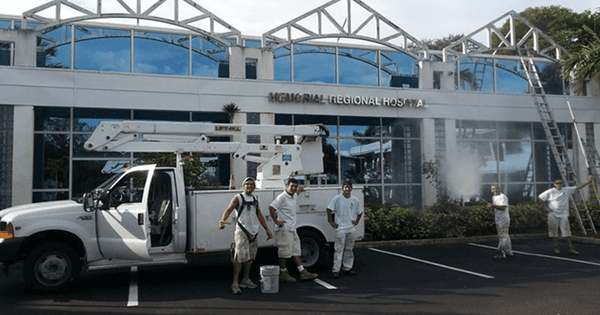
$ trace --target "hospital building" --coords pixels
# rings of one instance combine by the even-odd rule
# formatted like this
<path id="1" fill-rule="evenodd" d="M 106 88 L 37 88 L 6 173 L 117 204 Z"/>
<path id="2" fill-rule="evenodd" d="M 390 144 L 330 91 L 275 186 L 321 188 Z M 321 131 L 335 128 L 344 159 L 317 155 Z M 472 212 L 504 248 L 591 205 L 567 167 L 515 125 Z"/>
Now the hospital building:
<path id="1" fill-rule="evenodd" d="M 235 27 L 244 21 L 225 21 L 202 6 L 207 0 L 125 1 L 93 1 L 93 7 L 84 7 L 73 0 L 62 0 L 31 8 L 18 17 L 0 14 L 0 209 L 33 202 L 74 199 L 96 187 L 115 172 L 139 160 L 134 153 L 87 152 L 82 146 L 100 122 L 128 120 L 279 125 L 324 124 L 330 132 L 324 144 L 324 175 L 306 179 L 310 185 L 338 185 L 347 180 L 364 187 L 365 203 L 396 204 L 421 208 L 434 204 L 440 195 L 452 191 L 447 176 L 466 184 L 477 181 L 480 195 L 489 195 L 489 186 L 498 183 L 512 203 L 532 201 L 560 175 L 536 99 L 542 96 L 557 123 L 576 174 L 584 179 L 588 171 L 584 146 L 593 153 L 598 149 L 594 139 L 600 136 L 600 90 L 597 77 L 576 88 L 562 78 L 560 59 L 567 51 L 516 12 L 499 12 L 498 17 L 440 50 L 432 50 L 406 30 L 418 28 L 419 20 L 395 21 L 370 7 L 367 0 L 332 0 L 308 12 L 297 12 L 296 18 L 260 34 L 243 34 Z M 232 159 L 229 154 L 203 155 L 202 159 L 207 163 L 206 180 L 226 188 L 233 174 L 236 188 L 246 176 L 255 176 L 257 164 Z M 263 135 L 249 135 L 243 141 L 253 143 L 274 141 Z M 240 110 L 230 119 L 223 107 L 233 103 Z M 531 88 L 531 77 L 538 77 L 544 89 Z M 475 171 L 476 180 L 467 175 Z"/>

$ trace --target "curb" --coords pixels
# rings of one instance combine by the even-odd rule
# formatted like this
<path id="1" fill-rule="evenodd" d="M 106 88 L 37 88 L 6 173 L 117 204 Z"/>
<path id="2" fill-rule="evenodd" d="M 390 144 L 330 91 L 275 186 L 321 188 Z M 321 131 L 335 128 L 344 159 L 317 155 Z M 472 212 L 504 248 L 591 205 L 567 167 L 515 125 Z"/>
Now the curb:
<path id="1" fill-rule="evenodd" d="M 489 235 L 487 236 L 461 237 L 453 238 L 420 239 L 397 240 L 381 241 L 359 241 L 355 243 L 355 248 L 363 248 L 387 246 L 415 246 L 438 245 L 455 244 L 477 242 L 482 242 L 497 241 L 499 236 L 493 235 Z M 510 234 L 511 240 L 540 239 L 548 239 L 547 234 Z M 600 239 L 593 238 L 589 237 L 573 236 L 572 239 L 578 242 L 592 244 L 600 244 Z"/>

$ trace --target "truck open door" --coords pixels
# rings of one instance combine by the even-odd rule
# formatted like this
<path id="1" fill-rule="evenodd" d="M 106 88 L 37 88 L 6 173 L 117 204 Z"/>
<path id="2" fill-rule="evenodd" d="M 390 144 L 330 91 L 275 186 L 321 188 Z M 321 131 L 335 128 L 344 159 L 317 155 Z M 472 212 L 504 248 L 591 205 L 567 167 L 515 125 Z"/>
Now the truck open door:
<path id="1" fill-rule="evenodd" d="M 156 165 L 143 165 L 131 169 L 124 173 L 110 188 L 108 194 L 108 209 L 96 211 L 98 240 L 98 244 L 100 251 L 105 258 L 110 259 L 143 260 L 145 261 L 152 260 L 149 254 L 150 245 L 150 232 L 148 214 L 148 200 L 150 187 Z"/>

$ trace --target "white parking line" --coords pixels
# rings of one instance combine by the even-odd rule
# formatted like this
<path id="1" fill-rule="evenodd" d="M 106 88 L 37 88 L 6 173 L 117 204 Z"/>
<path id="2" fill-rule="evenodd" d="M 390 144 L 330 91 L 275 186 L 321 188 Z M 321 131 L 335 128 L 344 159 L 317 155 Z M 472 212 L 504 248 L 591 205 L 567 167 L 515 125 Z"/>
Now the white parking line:
<path id="1" fill-rule="evenodd" d="M 314 279 L 314 283 L 315 282 L 330 290 L 334 290 L 338 288 L 334 286 L 317 278 L 318 279 Z"/>
<path id="2" fill-rule="evenodd" d="M 452 270 L 469 274 L 489 279 L 493 279 L 494 277 L 495 276 L 491 276 L 474 272 L 449 266 L 444 265 L 428 261 L 423 260 L 416 258 L 400 254 L 392 252 L 385 251 L 374 248 L 369 248 L 369 251 L 370 250 L 386 254 L 400 257 L 411 260 L 428 264 L 435 266 Z"/>
<path id="3" fill-rule="evenodd" d="M 127 307 L 137 307 L 138 305 L 138 293 L 137 272 L 137 266 L 133 266 L 132 268 L 131 266 L 131 274 L 129 292 Z"/>
<path id="4" fill-rule="evenodd" d="M 592 265 L 596 266 L 600 266 L 600 263 L 591 262 L 580 260 L 568 258 L 557 256 L 546 255 L 517 251 L 513 250 L 512 252 L 518 254 L 541 257 L 546 258 L 550 258 L 554 259 L 567 261 L 579 263 Z M 497 250 L 497 247 L 494 247 L 481 244 L 472 243 L 468 243 L 469 245 L 474 246 Z"/>

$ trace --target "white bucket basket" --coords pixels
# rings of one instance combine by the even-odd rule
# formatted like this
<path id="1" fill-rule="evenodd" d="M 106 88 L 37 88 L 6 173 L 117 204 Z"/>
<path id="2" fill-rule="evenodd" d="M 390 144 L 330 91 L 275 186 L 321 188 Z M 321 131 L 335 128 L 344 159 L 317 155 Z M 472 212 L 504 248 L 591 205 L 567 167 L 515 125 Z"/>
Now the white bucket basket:
<path id="1" fill-rule="evenodd" d="M 279 266 L 273 265 L 260 266 L 261 284 L 261 293 L 277 293 L 279 288 L 279 275 L 280 271 Z"/>

